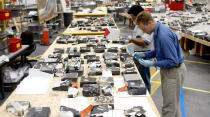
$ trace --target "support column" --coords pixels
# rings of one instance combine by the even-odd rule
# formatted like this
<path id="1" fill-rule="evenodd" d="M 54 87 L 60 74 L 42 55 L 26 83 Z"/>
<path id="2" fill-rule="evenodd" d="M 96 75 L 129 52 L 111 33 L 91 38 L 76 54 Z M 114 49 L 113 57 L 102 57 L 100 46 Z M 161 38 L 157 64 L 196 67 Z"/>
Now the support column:
<path id="1" fill-rule="evenodd" d="M 200 56 L 203 56 L 204 52 L 204 45 L 202 43 L 200 46 Z"/>
<path id="2" fill-rule="evenodd" d="M 194 53 L 197 53 L 197 49 L 198 43 L 196 42 L 194 42 Z"/>
<path id="3" fill-rule="evenodd" d="M 187 50 L 188 50 L 188 39 L 186 38 L 184 38 L 184 49 Z"/>

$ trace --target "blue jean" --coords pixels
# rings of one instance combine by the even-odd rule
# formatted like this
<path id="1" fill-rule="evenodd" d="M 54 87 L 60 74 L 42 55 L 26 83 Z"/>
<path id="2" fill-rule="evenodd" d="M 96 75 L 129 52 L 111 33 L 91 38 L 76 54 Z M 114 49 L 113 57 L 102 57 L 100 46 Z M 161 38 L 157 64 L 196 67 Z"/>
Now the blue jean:
<path id="1" fill-rule="evenodd" d="M 149 67 L 145 67 L 139 63 L 138 59 L 136 58 L 134 58 L 134 61 L 139 72 L 147 88 L 150 94 L 151 89 L 150 78 L 150 68 Z"/>

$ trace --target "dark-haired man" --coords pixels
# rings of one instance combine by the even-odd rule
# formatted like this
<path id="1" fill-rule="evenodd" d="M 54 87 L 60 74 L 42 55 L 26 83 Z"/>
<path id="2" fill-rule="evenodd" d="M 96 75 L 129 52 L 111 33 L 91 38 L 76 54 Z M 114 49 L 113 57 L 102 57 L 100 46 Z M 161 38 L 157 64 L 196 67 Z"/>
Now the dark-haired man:
<path id="1" fill-rule="evenodd" d="M 133 31 L 132 38 L 130 41 L 130 42 L 134 43 L 134 51 L 136 52 L 140 52 L 140 51 L 142 52 L 149 51 L 153 49 L 153 40 L 150 35 L 143 33 L 143 31 L 139 29 L 137 25 L 136 25 Z M 139 58 L 142 56 L 135 56 L 134 59 L 134 61 L 140 74 L 141 74 L 141 76 L 149 92 L 150 92 L 151 89 L 149 88 L 151 87 L 150 82 L 150 69 L 149 67 L 145 67 L 139 63 Z M 131 17 L 133 21 L 135 21 L 137 16 L 137 15 L 143 11 L 145 10 L 139 5 L 135 5 L 131 7 L 128 11 L 128 13 Z"/>
<path id="2" fill-rule="evenodd" d="M 186 73 L 186 68 L 184 62 L 184 57 L 183 52 L 179 44 L 179 42 L 176 34 L 168 27 L 164 25 L 159 22 L 154 21 L 154 20 L 150 14 L 144 11 L 137 16 L 136 23 L 141 30 L 145 33 L 150 34 L 154 32 L 154 50 L 152 51 L 141 53 L 143 52 L 135 53 L 136 55 L 140 55 L 143 57 L 152 58 L 156 57 L 156 60 L 139 60 L 140 63 L 145 66 L 156 66 L 160 67 L 161 81 L 162 85 L 163 104 L 162 111 L 163 117 L 181 117 L 180 104 L 180 90 L 183 85 L 184 80 Z"/>

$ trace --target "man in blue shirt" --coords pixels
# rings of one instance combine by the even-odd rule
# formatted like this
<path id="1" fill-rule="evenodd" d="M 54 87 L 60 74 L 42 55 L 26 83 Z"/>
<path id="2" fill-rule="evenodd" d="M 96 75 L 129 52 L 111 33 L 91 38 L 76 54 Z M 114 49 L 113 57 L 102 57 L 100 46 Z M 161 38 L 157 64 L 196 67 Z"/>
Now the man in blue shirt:
<path id="1" fill-rule="evenodd" d="M 170 29 L 164 25 L 159 22 L 154 21 L 151 15 L 147 12 L 143 11 L 137 16 L 136 23 L 141 30 L 145 33 L 150 34 L 154 32 L 154 49 L 153 51 L 145 52 L 138 52 L 134 54 L 135 57 L 148 58 L 156 58 L 156 60 L 139 60 L 140 63 L 145 66 L 156 66 L 160 67 L 161 81 L 162 85 L 163 105 L 162 109 L 163 117 L 181 117 L 180 104 L 180 99 L 179 101 L 180 94 L 180 90 L 183 84 L 184 79 L 186 72 L 186 68 L 184 62 L 184 56 L 181 48 L 176 34 Z"/>

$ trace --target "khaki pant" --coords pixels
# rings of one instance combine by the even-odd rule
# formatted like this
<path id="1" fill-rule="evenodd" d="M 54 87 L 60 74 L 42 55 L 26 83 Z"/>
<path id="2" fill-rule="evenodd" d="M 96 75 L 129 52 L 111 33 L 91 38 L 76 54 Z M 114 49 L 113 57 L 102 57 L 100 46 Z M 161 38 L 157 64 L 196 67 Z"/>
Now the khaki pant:
<path id="1" fill-rule="evenodd" d="M 163 102 L 162 113 L 163 117 L 181 117 L 180 100 L 180 90 L 183 85 L 185 74 L 186 76 L 186 68 L 184 63 L 183 63 L 178 67 L 176 67 L 168 69 L 160 69 L 161 79 L 162 88 Z"/>

